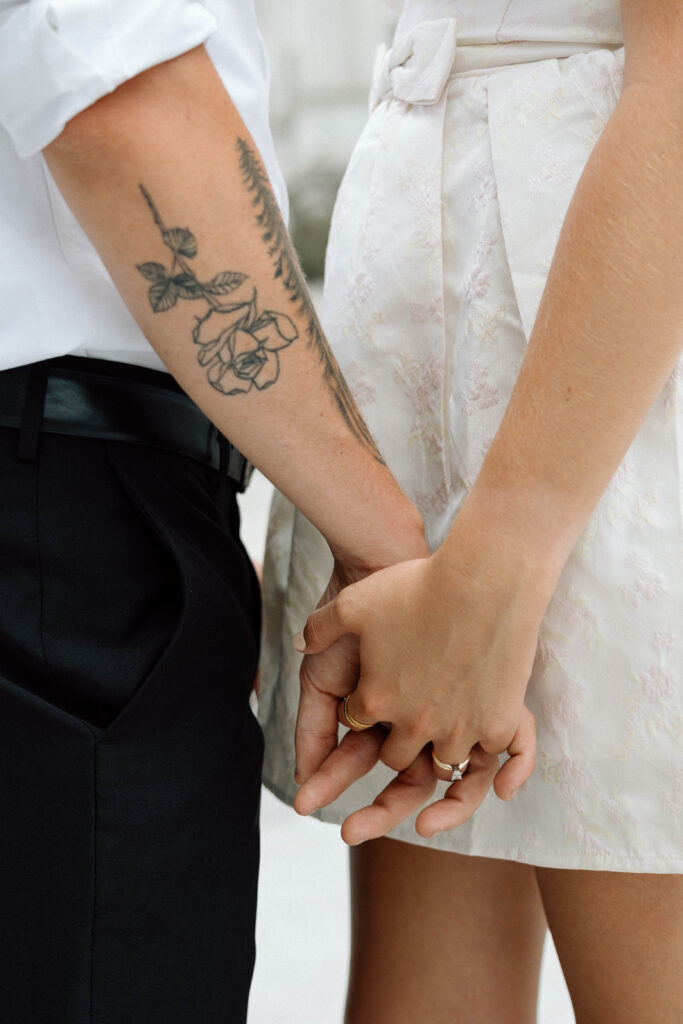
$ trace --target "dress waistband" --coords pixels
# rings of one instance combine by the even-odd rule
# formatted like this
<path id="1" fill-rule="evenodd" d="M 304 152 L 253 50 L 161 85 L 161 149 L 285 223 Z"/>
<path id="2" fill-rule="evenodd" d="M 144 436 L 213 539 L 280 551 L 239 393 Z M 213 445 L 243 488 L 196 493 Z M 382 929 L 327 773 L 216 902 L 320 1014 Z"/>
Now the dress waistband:
<path id="1" fill-rule="evenodd" d="M 574 42 L 533 42 L 529 41 L 471 44 L 457 44 L 457 18 L 443 18 L 418 23 L 389 48 L 380 45 L 376 57 L 370 101 L 371 112 L 383 99 L 395 98 L 414 105 L 427 105 L 439 102 L 449 81 L 456 78 L 496 72 L 512 66 L 552 59 L 559 59 L 600 49 L 616 50 L 622 47 L 614 45 Z"/>

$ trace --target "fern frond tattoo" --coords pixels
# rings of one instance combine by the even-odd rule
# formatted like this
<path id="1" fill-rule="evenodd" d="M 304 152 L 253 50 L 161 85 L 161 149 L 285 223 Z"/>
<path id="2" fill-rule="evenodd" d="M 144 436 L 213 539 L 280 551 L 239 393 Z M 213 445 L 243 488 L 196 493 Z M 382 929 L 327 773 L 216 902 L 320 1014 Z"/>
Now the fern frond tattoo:
<path id="1" fill-rule="evenodd" d="M 245 140 L 238 138 L 237 143 L 242 178 L 247 189 L 251 194 L 256 219 L 275 270 L 275 278 L 281 281 L 291 301 L 305 324 L 307 346 L 315 352 L 322 366 L 324 380 L 345 422 L 356 438 L 369 448 L 378 462 L 385 464 L 366 425 L 323 333 L 305 284 L 305 280 L 266 173 L 258 156 Z"/>

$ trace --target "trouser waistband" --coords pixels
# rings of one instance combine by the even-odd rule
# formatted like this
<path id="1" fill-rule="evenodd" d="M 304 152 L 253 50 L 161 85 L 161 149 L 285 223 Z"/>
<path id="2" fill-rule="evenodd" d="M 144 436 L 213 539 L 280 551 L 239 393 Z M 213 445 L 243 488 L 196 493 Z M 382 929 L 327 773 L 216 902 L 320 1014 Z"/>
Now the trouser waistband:
<path id="1" fill-rule="evenodd" d="M 66 356 L 0 371 L 0 426 L 19 429 L 18 458 L 33 461 L 37 456 L 41 432 L 138 444 L 171 451 L 203 463 L 235 482 L 237 490 L 244 491 L 253 468 L 233 444 L 223 436 L 169 374 L 124 363 L 81 357 Z"/>

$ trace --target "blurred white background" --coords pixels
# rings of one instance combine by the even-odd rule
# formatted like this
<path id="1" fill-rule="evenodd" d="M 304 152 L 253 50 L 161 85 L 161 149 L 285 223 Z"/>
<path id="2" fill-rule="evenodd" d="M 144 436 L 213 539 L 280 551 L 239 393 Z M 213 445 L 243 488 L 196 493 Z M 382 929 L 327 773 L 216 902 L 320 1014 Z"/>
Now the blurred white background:
<path id="1" fill-rule="evenodd" d="M 334 197 L 354 143 L 364 125 L 370 79 L 376 45 L 390 39 L 396 16 L 379 0 L 255 0 L 272 67 L 271 120 L 279 158 L 289 188 L 291 209 L 291 227 L 305 270 L 310 277 L 321 276 L 325 242 Z"/>
<path id="2" fill-rule="evenodd" d="M 378 43 L 389 39 L 396 16 L 379 0 L 255 0 L 272 67 L 271 116 L 277 149 L 290 190 L 294 237 L 309 277 L 321 275 L 328 223 L 335 194 L 351 149 L 363 126 L 374 52 Z M 336 827 L 300 817 L 264 790 L 262 814 L 262 856 L 257 941 L 257 962 L 250 1004 L 249 1024 L 342 1024 L 350 937 L 347 852 Z M 543 965 L 538 1024 L 574 1024 L 573 1012 L 552 943 L 548 942 Z M 241 502 L 244 541 L 254 560 L 262 560 L 272 487 L 257 473 Z"/>

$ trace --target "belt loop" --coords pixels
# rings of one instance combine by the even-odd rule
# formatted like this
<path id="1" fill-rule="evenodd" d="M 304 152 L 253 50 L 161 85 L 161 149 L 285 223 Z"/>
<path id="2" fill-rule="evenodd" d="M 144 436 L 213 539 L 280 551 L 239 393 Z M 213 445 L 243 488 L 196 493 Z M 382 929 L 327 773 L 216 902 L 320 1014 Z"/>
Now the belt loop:
<path id="1" fill-rule="evenodd" d="M 219 430 L 217 435 L 219 454 L 218 479 L 215 495 L 218 502 L 222 505 L 225 499 L 226 483 L 228 475 L 231 446 L 229 442 Z"/>
<path id="2" fill-rule="evenodd" d="M 32 364 L 29 373 L 24 400 L 17 452 L 17 458 L 21 461 L 36 461 L 38 454 L 46 393 L 50 366 L 47 361 Z"/>

